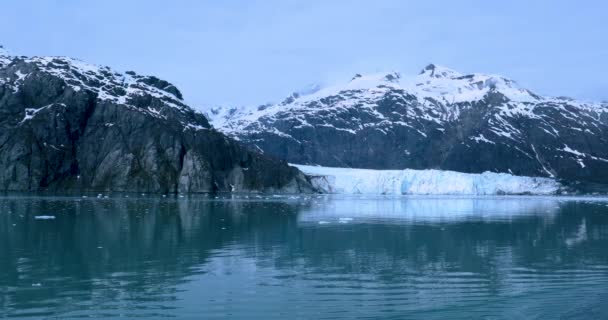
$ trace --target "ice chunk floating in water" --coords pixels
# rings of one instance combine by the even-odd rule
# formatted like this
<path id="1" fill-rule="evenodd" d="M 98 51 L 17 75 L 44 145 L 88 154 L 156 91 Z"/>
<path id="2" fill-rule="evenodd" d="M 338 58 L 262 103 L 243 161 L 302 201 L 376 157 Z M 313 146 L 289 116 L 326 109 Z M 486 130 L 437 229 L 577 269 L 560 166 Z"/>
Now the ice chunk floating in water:
<path id="1" fill-rule="evenodd" d="M 41 215 L 33 217 L 37 220 L 50 220 L 55 219 L 55 216 L 49 215 Z"/>
<path id="2" fill-rule="evenodd" d="M 298 165 L 294 165 L 310 177 L 313 185 L 324 193 L 341 194 L 366 194 L 417 195 L 509 195 L 522 194 L 549 195 L 556 194 L 562 186 L 553 178 L 515 176 L 510 174 L 486 172 L 479 174 L 462 173 L 453 171 L 431 170 L 381 170 L 338 168 Z"/>

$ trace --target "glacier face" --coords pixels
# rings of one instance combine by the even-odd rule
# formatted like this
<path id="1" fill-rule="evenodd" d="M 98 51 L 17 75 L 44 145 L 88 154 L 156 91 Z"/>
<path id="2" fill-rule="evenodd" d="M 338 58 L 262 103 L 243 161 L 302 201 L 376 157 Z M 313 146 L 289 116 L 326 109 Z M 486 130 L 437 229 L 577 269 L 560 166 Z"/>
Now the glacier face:
<path id="1" fill-rule="evenodd" d="M 561 184 L 554 179 L 549 178 L 517 176 L 509 174 L 486 172 L 479 174 L 473 174 L 450 171 L 436 170 L 382 170 L 338 168 L 302 165 L 295 165 L 291 164 L 306 174 L 316 188 L 325 193 L 338 194 L 377 194 L 400 195 L 518 195 L 522 194 L 549 195 L 557 194 L 561 188 Z"/>

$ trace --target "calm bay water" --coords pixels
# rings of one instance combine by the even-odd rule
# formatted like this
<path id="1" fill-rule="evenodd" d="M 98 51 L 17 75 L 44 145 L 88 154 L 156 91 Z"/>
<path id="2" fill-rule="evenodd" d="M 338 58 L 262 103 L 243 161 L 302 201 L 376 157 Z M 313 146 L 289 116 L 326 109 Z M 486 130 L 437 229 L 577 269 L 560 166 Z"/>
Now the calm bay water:
<path id="1" fill-rule="evenodd" d="M 8 196 L 0 197 L 0 317 L 47 318 L 118 318 L 141 317 L 147 319 L 174 317 L 190 319 L 228 318 L 291 319 L 388 318 L 463 319 L 477 318 L 494 319 L 608 319 L 608 202 L 596 199 L 535 198 L 367 197 L 203 197 L 167 198 L 137 195 L 111 195 L 107 198 Z M 36 219 L 36 216 L 52 216 L 56 219 Z"/>

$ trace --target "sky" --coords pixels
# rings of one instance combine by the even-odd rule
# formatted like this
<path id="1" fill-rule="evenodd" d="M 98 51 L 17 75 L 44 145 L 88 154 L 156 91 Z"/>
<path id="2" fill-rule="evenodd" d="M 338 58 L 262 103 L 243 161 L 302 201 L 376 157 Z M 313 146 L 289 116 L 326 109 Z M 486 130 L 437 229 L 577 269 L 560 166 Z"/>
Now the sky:
<path id="1" fill-rule="evenodd" d="M 608 100 L 608 2 L 603 0 L 553 1 L 517 0 L 501 1 L 315 0 L 238 0 L 210 1 L 102 0 L 95 1 L 57 0 L 3 0 L 0 12 L 0 43 L 17 55 L 60 55 L 73 57 L 95 64 L 107 65 L 119 71 L 133 70 L 141 74 L 155 75 L 176 84 L 190 104 L 197 107 L 220 105 L 253 105 L 280 101 L 292 92 L 314 84 L 329 85 L 349 80 L 354 74 L 395 70 L 407 74 L 415 74 L 430 62 L 465 73 L 476 72 L 503 75 L 540 94 L 571 97 L 587 100 Z"/>

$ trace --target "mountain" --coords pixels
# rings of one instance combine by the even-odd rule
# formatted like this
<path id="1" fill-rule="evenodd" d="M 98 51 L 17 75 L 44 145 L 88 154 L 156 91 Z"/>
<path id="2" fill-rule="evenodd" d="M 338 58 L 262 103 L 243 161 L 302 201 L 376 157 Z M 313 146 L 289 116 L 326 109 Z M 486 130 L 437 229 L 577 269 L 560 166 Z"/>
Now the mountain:
<path id="1" fill-rule="evenodd" d="M 283 161 L 250 151 L 245 147 L 212 128 L 203 114 L 186 105 L 179 90 L 171 83 L 152 76 L 139 75 L 134 72 L 119 73 L 107 67 L 91 65 L 78 60 L 65 57 L 31 57 L 13 56 L 0 47 L 0 169 L 0 191 L 36 191 L 40 190 L 83 191 L 184 192 L 240 191 L 312 192 L 310 184 L 301 172 Z"/>
<path id="2" fill-rule="evenodd" d="M 608 184 L 608 104 L 577 101 L 569 98 L 542 96 L 519 86 L 515 81 L 500 76 L 481 74 L 463 74 L 447 68 L 429 64 L 417 76 L 405 77 L 396 72 L 366 75 L 357 74 L 348 82 L 319 90 L 309 95 L 292 95 L 281 103 L 253 108 L 215 108 L 208 112 L 214 126 L 225 133 L 257 150 L 299 164 L 376 169 L 437 169 L 473 173 L 492 172 L 528 176 L 552 177 L 566 181 L 593 184 Z"/>

